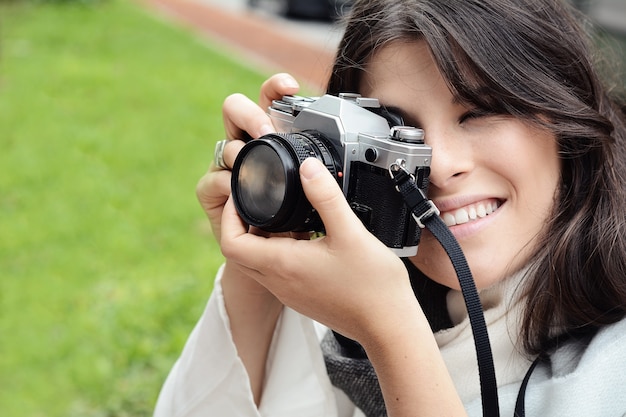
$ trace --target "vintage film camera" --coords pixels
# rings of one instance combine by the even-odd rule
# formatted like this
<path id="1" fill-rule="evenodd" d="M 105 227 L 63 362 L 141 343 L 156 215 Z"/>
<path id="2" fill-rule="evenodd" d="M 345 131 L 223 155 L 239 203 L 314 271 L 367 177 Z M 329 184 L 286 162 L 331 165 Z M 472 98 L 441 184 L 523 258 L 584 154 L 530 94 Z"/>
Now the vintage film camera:
<path id="1" fill-rule="evenodd" d="M 280 133 L 269 134 L 248 142 L 240 152 L 234 164 L 231 185 L 235 206 L 241 218 L 248 224 L 270 232 L 301 231 L 324 231 L 321 220 L 304 195 L 299 175 L 300 164 L 308 157 L 315 157 L 324 163 L 340 185 L 351 207 L 370 232 L 400 256 L 411 256 L 416 253 L 421 231 L 394 185 L 389 173 L 393 165 L 400 165 L 413 175 L 419 188 L 426 193 L 431 157 L 431 148 L 423 143 L 423 130 L 404 126 L 400 117 L 386 111 L 375 98 L 364 98 L 357 94 L 344 93 L 337 96 L 327 95 L 317 98 L 286 96 L 272 103 L 268 113 Z"/>

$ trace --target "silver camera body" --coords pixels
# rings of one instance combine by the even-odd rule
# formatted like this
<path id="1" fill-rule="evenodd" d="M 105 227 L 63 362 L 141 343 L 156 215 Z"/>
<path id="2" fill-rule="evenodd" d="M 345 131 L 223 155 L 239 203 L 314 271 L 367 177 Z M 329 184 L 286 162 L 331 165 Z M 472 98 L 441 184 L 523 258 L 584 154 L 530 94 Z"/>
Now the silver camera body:
<path id="1" fill-rule="evenodd" d="M 263 228 L 263 221 L 255 223 L 255 216 L 249 216 L 247 208 L 257 204 L 251 201 L 242 190 L 242 181 L 250 177 L 241 166 L 246 164 L 247 147 L 258 147 L 263 140 L 278 153 L 286 156 L 279 156 L 280 164 L 267 162 L 268 165 L 286 165 L 287 158 L 301 162 L 311 156 L 321 159 L 337 180 L 353 210 L 371 232 L 402 258 L 415 255 L 421 232 L 401 196 L 395 188 L 389 172 L 393 165 L 399 165 L 415 176 L 418 187 L 426 192 L 432 152 L 431 148 L 423 143 L 424 134 L 421 129 L 394 124 L 402 123 L 401 118 L 387 113 L 376 98 L 362 98 L 359 94 L 343 93 L 338 96 L 326 95 L 318 98 L 294 96 L 287 96 L 273 102 L 268 111 L 274 125 L 280 133 L 267 135 L 245 145 L 234 165 L 232 184 L 235 205 L 243 219 L 250 224 Z M 288 230 L 305 230 L 316 229 L 315 210 L 307 206 L 311 213 L 295 227 L 291 223 Z M 286 213 L 302 211 L 302 205 L 294 203 L 292 208 L 282 210 Z M 287 191 L 283 200 L 296 200 L 294 192 Z M 277 227 L 264 229 L 270 231 L 287 231 Z M 289 161 L 287 172 L 296 170 Z M 267 220 L 274 221 L 277 216 L 268 214 Z M 285 147 L 290 152 L 282 154 Z"/>
<path id="2" fill-rule="evenodd" d="M 397 161 L 402 161 L 409 172 L 416 172 L 423 167 L 430 167 L 432 149 L 424 143 L 424 132 L 420 129 L 403 126 L 389 126 L 389 121 L 375 112 L 382 107 L 377 98 L 367 98 L 355 93 L 340 93 L 339 96 L 326 95 L 319 97 L 284 96 L 282 100 L 274 100 L 268 112 L 273 123 L 279 132 L 300 132 L 313 128 L 332 141 L 336 149 L 342 149 L 344 165 L 343 178 L 349 178 L 351 161 L 363 161 L 386 170 Z M 348 187 L 341 186 L 347 196 Z"/>

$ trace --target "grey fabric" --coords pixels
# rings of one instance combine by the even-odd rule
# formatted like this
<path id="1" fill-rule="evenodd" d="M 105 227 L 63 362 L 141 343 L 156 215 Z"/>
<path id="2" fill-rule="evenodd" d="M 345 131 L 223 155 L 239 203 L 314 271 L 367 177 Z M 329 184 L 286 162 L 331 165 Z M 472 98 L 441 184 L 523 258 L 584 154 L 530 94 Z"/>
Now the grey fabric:
<path id="1" fill-rule="evenodd" d="M 321 346 L 328 374 L 332 384 L 346 393 L 346 394 L 355 405 L 364 412 L 367 417 L 386 417 L 387 415 L 381 391 L 376 374 L 368 358 L 358 359 L 348 357 L 347 353 L 339 343 L 333 333 L 329 331 L 321 342 Z"/>

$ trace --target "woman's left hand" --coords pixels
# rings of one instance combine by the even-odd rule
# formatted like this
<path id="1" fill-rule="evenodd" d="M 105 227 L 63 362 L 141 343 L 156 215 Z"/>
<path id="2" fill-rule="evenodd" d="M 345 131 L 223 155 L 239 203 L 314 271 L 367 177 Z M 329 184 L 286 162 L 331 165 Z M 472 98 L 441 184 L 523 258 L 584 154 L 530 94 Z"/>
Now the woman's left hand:
<path id="1" fill-rule="evenodd" d="M 249 275 L 263 285 L 287 306 L 332 328 L 348 337 L 361 341 L 370 337 L 380 337 L 376 333 L 391 326 L 409 308 L 414 315 L 419 308 L 412 291 L 406 270 L 400 259 L 373 235 L 368 232 L 352 211 L 335 179 L 319 161 L 311 158 L 304 161 L 300 170 L 302 185 L 308 199 L 319 213 L 326 228 L 326 236 L 313 240 L 298 240 L 287 237 L 274 237 L 268 238 L 247 233 L 247 226 L 239 219 L 231 200 L 226 205 L 222 219 L 222 252 L 229 258 L 233 258 L 249 269 Z"/>
<path id="2" fill-rule="evenodd" d="M 332 176 L 320 162 L 314 159 L 306 159 L 300 169 L 302 185 L 308 199 L 317 210 L 326 228 L 326 236 L 312 241 L 298 240 L 287 237 L 263 237 L 247 233 L 247 227 L 238 217 L 231 200 L 227 201 L 222 219 L 222 249 L 226 256 L 234 258 L 247 269 L 247 273 L 270 291 L 284 304 L 362 344 L 377 374 L 389 416 L 440 415 L 465 415 L 462 404 L 453 384 L 428 323 L 412 291 L 407 271 L 399 258 L 376 238 L 368 232 L 351 210 L 341 190 Z"/>

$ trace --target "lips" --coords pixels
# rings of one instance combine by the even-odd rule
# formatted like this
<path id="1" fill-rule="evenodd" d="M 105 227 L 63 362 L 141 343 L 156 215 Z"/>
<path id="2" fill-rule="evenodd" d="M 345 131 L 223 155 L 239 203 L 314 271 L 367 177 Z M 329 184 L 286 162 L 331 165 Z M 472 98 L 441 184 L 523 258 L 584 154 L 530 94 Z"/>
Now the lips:
<path id="1" fill-rule="evenodd" d="M 486 217 L 487 216 L 497 210 L 500 205 L 499 201 L 495 199 L 491 199 L 472 204 L 450 211 L 443 212 L 439 215 L 444 221 L 447 226 L 453 226 L 463 224 Z"/>

